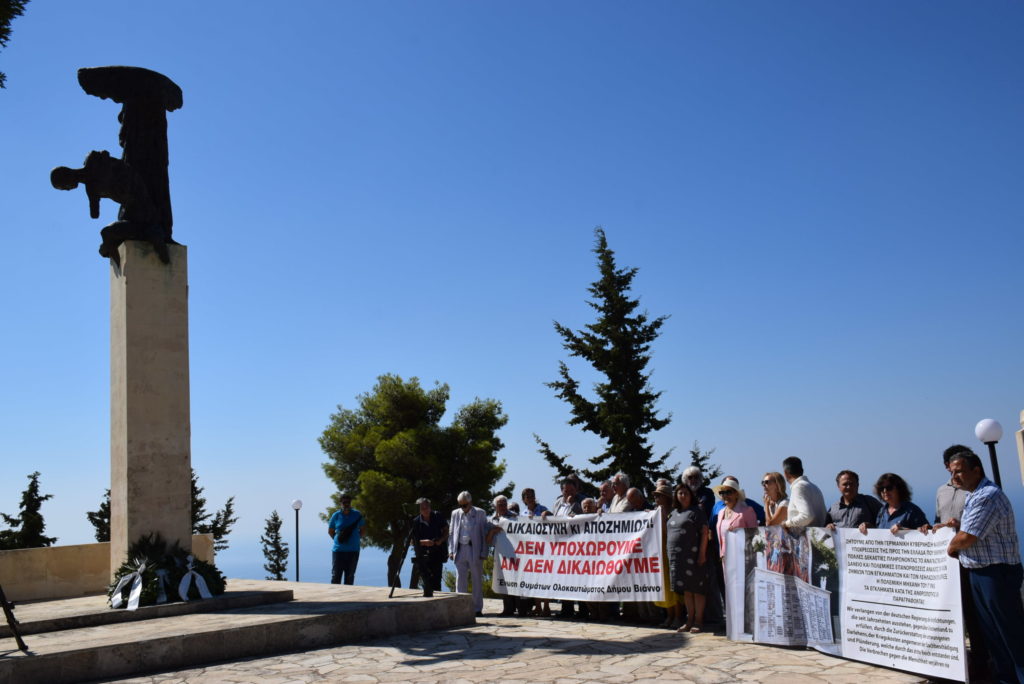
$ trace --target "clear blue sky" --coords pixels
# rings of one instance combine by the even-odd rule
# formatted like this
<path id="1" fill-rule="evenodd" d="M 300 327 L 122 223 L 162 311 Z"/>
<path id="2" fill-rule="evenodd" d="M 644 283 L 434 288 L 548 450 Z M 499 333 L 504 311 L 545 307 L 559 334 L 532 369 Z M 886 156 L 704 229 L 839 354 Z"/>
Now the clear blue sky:
<path id="1" fill-rule="evenodd" d="M 1024 499 L 1012 436 L 1024 399 L 1024 323 L 1020 311 L 1024 262 L 1024 5 L 1010 2 L 381 2 L 49 3 L 36 0 L 14 24 L 11 43 L 0 55 L 9 86 L 0 93 L 4 230 L 0 277 L 3 305 L 0 511 L 14 512 L 28 472 L 42 471 L 48 530 L 66 544 L 92 540 L 84 512 L 96 506 L 108 482 L 108 266 L 96 253 L 99 229 L 115 218 L 116 205 L 106 202 L 101 220 L 89 220 L 84 192 L 62 193 L 49 187 L 50 167 L 78 164 L 92 148 L 117 152 L 117 105 L 83 94 L 74 78 L 77 67 L 127 63 L 163 72 L 183 87 L 185 106 L 168 116 L 175 237 L 190 247 L 192 459 L 213 506 L 237 496 L 236 548 L 252 542 L 270 511 L 306 501 L 303 558 L 327 543 L 312 514 L 329 504 L 317 438 L 339 402 L 349 406 L 386 371 L 452 385 L 452 409 L 476 396 L 499 398 L 511 420 L 502 433 L 509 478 L 553 499 L 552 474 L 534 450 L 533 432 L 581 462 L 600 445 L 567 425 L 568 411 L 545 386 L 564 356 L 551 320 L 578 327 L 590 320 L 585 288 L 596 276 L 591 231 L 602 224 L 622 265 L 640 267 L 635 290 L 652 315 L 672 316 L 654 348 L 653 383 L 673 421 L 655 440 L 683 457 L 696 439 L 753 494 L 760 475 L 794 453 L 832 500 L 834 472 L 852 466 L 868 481 L 890 468 L 907 476 L 928 514 L 943 476 L 939 453 L 953 441 L 975 446 L 974 423 L 993 416 L 1008 430 L 1000 449 L 1004 481 L 1024 519 Z"/>

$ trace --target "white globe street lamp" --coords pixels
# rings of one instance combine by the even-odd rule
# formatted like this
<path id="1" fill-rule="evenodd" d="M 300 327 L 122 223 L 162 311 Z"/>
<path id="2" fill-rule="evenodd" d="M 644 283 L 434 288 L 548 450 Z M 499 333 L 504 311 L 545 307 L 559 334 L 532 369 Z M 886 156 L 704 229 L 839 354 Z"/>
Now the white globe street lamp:
<path id="1" fill-rule="evenodd" d="M 299 574 L 300 570 L 299 563 L 299 512 L 302 507 L 303 503 L 300 498 L 292 501 L 291 505 L 295 512 L 295 562 L 296 582 L 299 582 Z"/>
<path id="2" fill-rule="evenodd" d="M 993 479 L 997 486 L 1001 487 L 1001 481 L 996 452 L 995 445 L 1002 437 L 1003 433 L 1003 429 L 999 422 L 993 419 L 987 418 L 978 422 L 975 428 L 975 433 L 978 439 L 988 446 L 990 458 L 992 465 Z"/>

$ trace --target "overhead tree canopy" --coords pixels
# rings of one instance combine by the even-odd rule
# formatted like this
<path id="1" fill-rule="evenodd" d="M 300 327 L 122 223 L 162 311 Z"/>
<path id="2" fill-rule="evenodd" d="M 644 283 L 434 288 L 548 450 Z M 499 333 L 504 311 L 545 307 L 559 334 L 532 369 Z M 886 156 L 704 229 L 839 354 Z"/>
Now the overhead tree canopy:
<path id="1" fill-rule="evenodd" d="M 603 452 L 589 459 L 594 468 L 580 470 L 584 476 L 599 483 L 620 471 L 628 475 L 633 485 L 651 491 L 654 482 L 661 477 L 674 478 L 678 467 L 667 465 L 671 450 L 656 457 L 648 436 L 669 424 L 672 416 L 660 417 L 655 404 L 662 393 L 651 390 L 647 368 L 650 358 L 650 347 L 668 316 L 650 319 L 646 311 L 638 311 L 639 301 L 628 296 L 638 268 L 618 268 L 603 229 L 599 227 L 595 231 L 596 243 L 593 250 L 597 256 L 600 278 L 587 289 L 594 298 L 586 303 L 597 312 L 597 320 L 577 332 L 555 321 L 554 326 L 570 356 L 583 359 L 605 378 L 593 386 L 594 400 L 584 395 L 565 362 L 559 362 L 559 379 L 546 384 L 569 405 L 572 417 L 568 422 L 600 437 L 607 444 Z M 535 435 L 541 452 L 560 478 L 575 470 L 566 457 L 555 452 L 550 445 Z"/>
<path id="2" fill-rule="evenodd" d="M 39 483 L 40 473 L 37 471 L 28 476 L 30 482 L 27 488 L 23 491 L 20 504 L 20 514 L 16 516 L 0 513 L 0 518 L 12 529 L 0 530 L 0 549 L 19 549 L 51 546 L 57 539 L 53 537 L 44 536 L 45 524 L 41 511 L 42 503 L 52 498 L 53 494 L 41 495 Z"/>
<path id="3" fill-rule="evenodd" d="M 340 493 L 347 492 L 353 496 L 353 506 L 362 512 L 367 522 L 362 535 L 368 545 L 390 550 L 389 575 L 393 575 L 402 556 L 412 517 L 417 513 L 414 502 L 421 495 L 431 499 L 434 509 L 446 513 L 454 508 L 459 491 L 469 491 L 477 504 L 487 509 L 489 500 L 498 493 L 493 490 L 505 471 L 505 463 L 496 457 L 504 445 L 496 434 L 508 421 L 497 399 L 477 399 L 459 409 L 448 427 L 440 425 L 449 397 L 449 386 L 438 384 L 426 391 L 415 377 L 407 381 L 396 375 L 381 375 L 371 391 L 358 397 L 356 409 L 339 408 L 318 441 L 330 460 L 322 465 L 325 472 L 338 488 L 324 519 L 340 507 Z"/>
<path id="4" fill-rule="evenodd" d="M 30 0 L 0 0 L 0 48 L 6 47 L 9 41 L 11 33 L 11 22 L 18 16 L 23 15 L 24 7 Z M 0 88 L 5 88 L 6 75 L 0 71 Z"/>

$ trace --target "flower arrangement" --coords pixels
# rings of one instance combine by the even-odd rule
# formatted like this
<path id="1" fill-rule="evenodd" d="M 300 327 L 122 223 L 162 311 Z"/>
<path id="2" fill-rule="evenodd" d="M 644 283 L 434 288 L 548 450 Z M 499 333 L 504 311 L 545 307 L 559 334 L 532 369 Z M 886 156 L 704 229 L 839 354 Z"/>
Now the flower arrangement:
<path id="1" fill-rule="evenodd" d="M 177 544 L 169 545 L 159 534 L 150 533 L 129 546 L 126 560 L 117 570 L 108 591 L 108 600 L 113 609 L 125 607 L 129 610 L 135 610 L 140 606 L 161 604 L 170 601 L 207 598 L 224 593 L 227 581 L 214 564 L 196 559 Z"/>

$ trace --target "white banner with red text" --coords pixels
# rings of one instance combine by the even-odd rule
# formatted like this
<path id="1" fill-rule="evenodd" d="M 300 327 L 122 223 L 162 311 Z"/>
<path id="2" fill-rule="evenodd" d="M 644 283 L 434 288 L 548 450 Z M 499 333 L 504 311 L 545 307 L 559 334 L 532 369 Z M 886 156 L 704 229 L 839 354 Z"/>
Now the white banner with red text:
<path id="1" fill-rule="evenodd" d="M 840 529 L 833 532 L 823 528 L 784 529 L 780 526 L 731 531 L 727 540 L 725 571 L 727 615 L 727 634 L 730 639 L 791 646 L 802 645 L 843 657 L 950 680 L 965 681 L 966 667 L 958 562 L 945 553 L 954 532 L 947 527 L 936 532 L 874 530 Z"/>
<path id="2" fill-rule="evenodd" d="M 654 601 L 664 599 L 663 561 L 661 543 L 661 510 L 581 515 L 570 518 L 519 517 L 515 520 L 502 519 L 499 524 L 502 530 L 494 540 L 495 551 L 492 587 L 496 593 L 527 597 L 583 601 Z"/>

